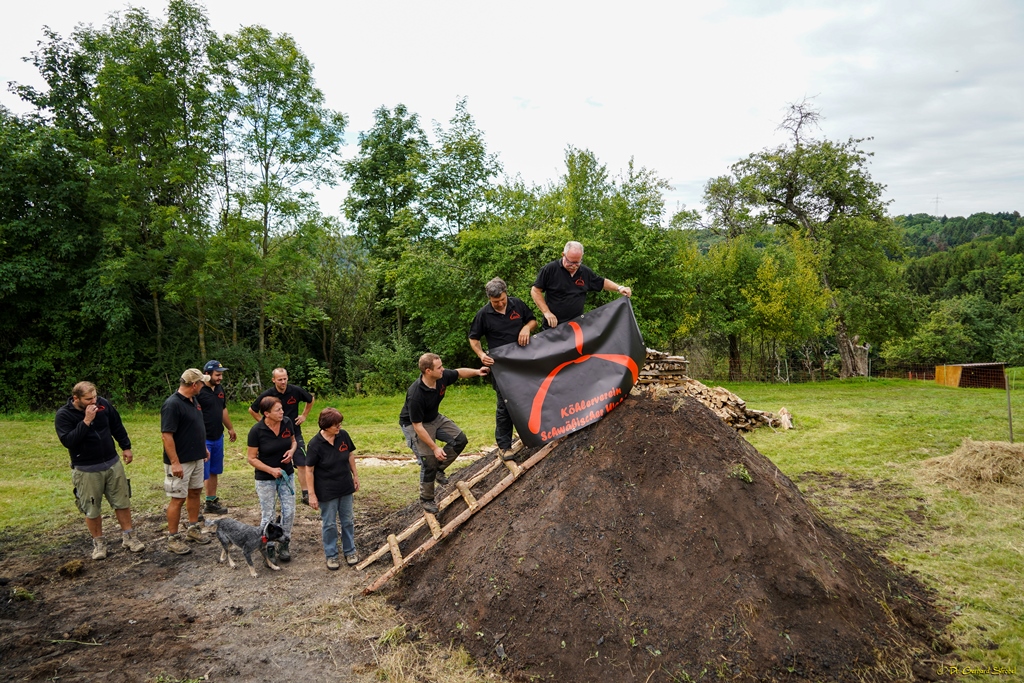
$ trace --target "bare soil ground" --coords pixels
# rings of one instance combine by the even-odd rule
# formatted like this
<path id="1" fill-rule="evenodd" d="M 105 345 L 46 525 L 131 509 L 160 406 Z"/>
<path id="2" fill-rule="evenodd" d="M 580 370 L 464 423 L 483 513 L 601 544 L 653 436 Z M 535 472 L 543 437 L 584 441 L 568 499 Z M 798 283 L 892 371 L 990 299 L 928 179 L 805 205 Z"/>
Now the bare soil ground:
<path id="1" fill-rule="evenodd" d="M 62 548 L 34 555 L 23 539 L 5 538 L 0 543 L 0 595 L 0 679 L 126 682 L 164 680 L 254 681 L 292 679 L 307 681 L 371 681 L 376 667 L 368 637 L 380 635 L 367 632 L 352 601 L 364 585 L 364 579 L 348 568 L 330 572 L 325 567 L 316 513 L 306 508 L 296 520 L 292 546 L 294 559 L 279 572 L 257 565 L 258 578 L 252 579 L 239 550 L 232 550 L 237 569 L 219 564 L 220 544 L 194 545 L 190 556 L 168 554 L 157 532 L 163 519 L 135 519 L 147 549 L 136 556 L 120 548 L 114 522 L 105 523 L 107 539 L 118 540 L 104 561 L 89 560 L 92 545 L 84 528 L 68 529 Z M 81 573 L 65 577 L 58 569 L 72 559 L 82 559 Z M 256 510 L 232 516 L 251 524 L 260 522 Z M 371 511 L 360 510 L 359 525 Z"/>
<path id="2" fill-rule="evenodd" d="M 855 539 L 825 522 L 785 475 L 709 411 L 691 399 L 658 401 L 645 395 L 630 400 L 596 425 L 568 437 L 522 481 L 470 520 L 454 538 L 406 569 L 387 589 L 390 600 L 416 622 L 466 648 L 478 661 L 499 667 L 513 680 L 604 681 L 688 681 L 711 677 L 755 681 L 935 680 L 941 655 L 950 648 L 939 636 L 949 619 L 936 610 L 928 590 Z M 399 513 L 376 532 L 396 531 L 410 518 Z M 456 504 L 443 515 L 449 519 L 461 511 Z M 459 474 L 466 479 L 479 464 Z"/>

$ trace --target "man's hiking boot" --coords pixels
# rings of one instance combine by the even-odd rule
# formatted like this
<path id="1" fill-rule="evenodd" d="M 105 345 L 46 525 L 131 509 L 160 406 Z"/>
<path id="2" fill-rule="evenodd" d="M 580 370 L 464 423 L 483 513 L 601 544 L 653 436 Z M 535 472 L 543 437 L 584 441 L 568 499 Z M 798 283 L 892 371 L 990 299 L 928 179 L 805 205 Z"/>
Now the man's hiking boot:
<path id="1" fill-rule="evenodd" d="M 105 540 L 102 536 L 93 538 L 93 548 L 91 556 L 93 560 L 99 560 L 107 558 L 107 548 Z"/>
<path id="2" fill-rule="evenodd" d="M 277 553 L 277 557 L 280 562 L 289 562 L 291 558 L 289 547 L 290 540 L 285 540 L 278 543 L 276 549 Z"/>
<path id="3" fill-rule="evenodd" d="M 438 514 L 438 506 L 434 503 L 435 486 L 435 482 L 422 482 L 420 485 L 420 500 L 422 509 L 427 512 L 434 514 Z"/>
<path id="4" fill-rule="evenodd" d="M 515 454 L 511 448 L 507 449 L 498 449 L 498 456 L 504 461 L 511 461 L 515 459 Z"/>
<path id="5" fill-rule="evenodd" d="M 145 544 L 140 541 L 136 536 L 134 530 L 132 531 L 122 532 L 122 547 L 134 553 L 142 552 L 145 548 Z"/>
<path id="6" fill-rule="evenodd" d="M 326 559 L 326 564 L 328 569 L 333 571 L 340 569 L 340 564 L 338 559 L 335 555 L 335 557 L 330 557 Z"/>
<path id="7" fill-rule="evenodd" d="M 228 508 L 221 504 L 219 497 L 215 497 L 211 499 L 207 497 L 204 507 L 204 511 L 209 514 L 219 515 L 228 514 Z"/>
<path id="8" fill-rule="evenodd" d="M 210 543 L 212 539 L 203 534 L 199 523 L 190 526 L 189 527 L 185 535 L 186 540 L 202 545 L 205 545 Z"/>
<path id="9" fill-rule="evenodd" d="M 180 555 L 190 554 L 191 550 L 180 534 L 175 534 L 167 536 L 167 550 L 172 553 Z"/>
<path id="10" fill-rule="evenodd" d="M 435 482 L 443 486 L 449 484 L 449 479 L 443 470 L 439 469 L 436 473 Z"/>
<path id="11" fill-rule="evenodd" d="M 359 559 L 357 553 L 345 554 L 345 558 L 347 565 L 352 566 L 358 564 Z"/>

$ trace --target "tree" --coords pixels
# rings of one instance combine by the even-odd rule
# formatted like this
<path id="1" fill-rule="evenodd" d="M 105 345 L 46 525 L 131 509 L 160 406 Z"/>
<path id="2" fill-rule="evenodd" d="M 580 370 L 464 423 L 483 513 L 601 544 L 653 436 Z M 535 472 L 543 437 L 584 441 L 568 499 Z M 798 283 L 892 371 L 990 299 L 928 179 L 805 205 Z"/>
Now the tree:
<path id="1" fill-rule="evenodd" d="M 440 226 L 434 233 L 442 233 L 450 238 L 481 219 L 488 206 L 488 195 L 492 190 L 491 179 L 502 171 L 496 154 L 489 154 L 482 134 L 468 112 L 466 99 L 462 98 L 456 104 L 456 111 L 447 130 L 435 123 L 436 144 L 430 149 L 429 168 L 424 196 L 424 205 L 428 213 Z"/>
<path id="2" fill-rule="evenodd" d="M 733 165 L 731 176 L 708 184 L 706 202 L 726 208 L 719 213 L 730 216 L 737 225 L 747 224 L 751 215 L 765 227 L 795 232 L 814 246 L 821 286 L 830 294 L 830 308 L 841 359 L 841 376 L 866 375 L 867 368 L 854 348 L 855 324 L 874 333 L 882 329 L 899 329 L 903 323 L 898 311 L 884 305 L 902 286 L 896 261 L 902 250 L 900 234 L 888 217 L 881 195 L 884 187 L 872 180 L 866 166 L 870 155 L 859 148 L 864 139 L 851 138 L 845 142 L 811 139 L 809 132 L 821 115 L 805 102 L 792 105 L 781 127 L 791 133 L 791 143 L 754 153 Z"/>
<path id="3" fill-rule="evenodd" d="M 333 186 L 337 182 L 346 116 L 324 106 L 325 97 L 312 78 L 312 65 L 290 35 L 275 35 L 262 26 L 250 26 L 225 37 L 218 65 L 229 113 L 225 124 L 234 152 L 244 160 L 247 172 L 237 175 L 234 191 L 241 214 L 260 227 L 256 237 L 261 265 L 254 286 L 259 309 L 258 348 L 261 355 L 265 351 L 269 310 L 276 299 L 289 299 L 291 283 L 278 272 L 284 254 L 274 254 L 275 250 L 290 250 L 298 227 L 316 214 L 310 189 L 324 185 Z M 279 325 L 291 324 L 286 309 L 277 308 L 283 315 L 275 319 Z"/>

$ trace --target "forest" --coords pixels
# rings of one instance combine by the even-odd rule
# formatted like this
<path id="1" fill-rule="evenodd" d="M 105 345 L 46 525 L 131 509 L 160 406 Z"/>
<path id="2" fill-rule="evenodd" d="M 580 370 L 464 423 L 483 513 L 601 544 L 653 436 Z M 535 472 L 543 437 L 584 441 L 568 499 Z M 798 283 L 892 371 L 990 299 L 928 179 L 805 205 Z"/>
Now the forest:
<path id="1" fill-rule="evenodd" d="M 212 29 L 201 4 L 172 0 L 161 18 L 140 9 L 125 9 L 100 27 L 81 25 L 67 38 L 48 30 L 29 58 L 46 86 L 10 85 L 31 111 L 20 116 L 0 107 L 0 359 L 8 380 L 0 388 L 0 411 L 51 407 L 63 402 L 73 382 L 90 378 L 113 400 L 152 405 L 173 389 L 182 370 L 216 357 L 228 368 L 229 389 L 237 400 L 267 385 L 272 367 L 287 366 L 293 379 L 319 394 L 392 394 L 416 377 L 415 358 L 426 349 L 440 354 L 450 368 L 474 362 L 466 337 L 474 313 L 487 302 L 482 286 L 495 275 L 506 279 L 511 294 L 528 302 L 535 273 L 571 239 L 584 243 L 586 265 L 634 291 L 633 305 L 646 345 L 689 356 L 698 374 L 777 380 L 783 364 L 818 378 L 864 375 L 866 358 L 877 364 L 998 361 L 1024 364 L 1024 224 L 1018 211 L 957 217 L 890 216 L 884 186 L 871 178 L 864 138 L 833 140 L 816 136 L 819 113 L 805 101 L 793 104 L 781 125 L 788 142 L 751 153 L 706 182 L 702 210 L 666 211 L 664 194 L 670 185 L 655 170 L 633 163 L 611 171 L 590 150 L 566 146 L 562 175 L 543 184 L 527 184 L 490 151 L 465 98 L 454 102 L 450 121 L 428 125 L 402 104 L 376 109 L 373 124 L 347 149 L 348 116 L 327 106 L 310 62 L 291 36 L 253 25 L 222 36 Z M 316 189 L 341 183 L 349 189 L 336 213 L 325 212 L 315 199 Z M 591 308 L 611 300 L 603 292 L 587 302 Z"/>

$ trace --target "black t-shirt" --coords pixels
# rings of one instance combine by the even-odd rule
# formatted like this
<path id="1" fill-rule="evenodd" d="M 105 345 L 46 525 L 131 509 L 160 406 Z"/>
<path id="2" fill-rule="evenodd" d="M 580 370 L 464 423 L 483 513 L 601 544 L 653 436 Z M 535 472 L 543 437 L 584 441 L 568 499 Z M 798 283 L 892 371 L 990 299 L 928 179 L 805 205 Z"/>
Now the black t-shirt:
<path id="1" fill-rule="evenodd" d="M 560 258 L 547 264 L 541 268 L 533 286 L 543 291 L 548 308 L 557 317 L 560 324 L 583 314 L 587 291 L 602 291 L 605 278 L 598 276 L 586 266 L 581 264 L 573 276 L 563 266 Z"/>
<path id="2" fill-rule="evenodd" d="M 469 338 L 476 340 L 486 337 L 488 344 L 488 349 L 494 349 L 507 344 L 517 342 L 518 336 L 524 325 L 535 319 L 533 312 L 522 300 L 509 296 L 507 300 L 506 309 L 504 314 L 499 313 L 488 303 L 477 312 L 470 329 Z"/>
<path id="3" fill-rule="evenodd" d="M 334 438 L 334 445 L 330 444 L 319 431 L 308 443 L 306 459 L 307 466 L 313 469 L 314 491 L 318 499 L 325 501 L 332 500 L 354 493 L 355 489 L 351 468 L 350 458 L 354 457 L 355 446 L 346 430 L 341 430 Z"/>
<path id="4" fill-rule="evenodd" d="M 226 406 L 226 398 L 222 385 L 217 385 L 212 389 L 204 384 L 196 399 L 200 404 L 203 416 L 207 440 L 214 441 L 220 438 L 224 433 L 223 412 Z"/>
<path id="5" fill-rule="evenodd" d="M 161 408 L 161 433 L 172 432 L 176 452 L 180 463 L 202 460 L 207 457 L 206 444 L 206 433 L 200 404 L 192 398 L 188 398 L 176 391 L 166 399 Z M 164 464 L 171 464 L 165 449 L 163 455 Z"/>
<path id="6" fill-rule="evenodd" d="M 416 423 L 430 422 L 439 415 L 439 406 L 444 397 L 447 387 L 459 380 L 458 370 L 446 369 L 432 390 L 422 383 L 422 376 L 415 381 L 408 389 L 406 399 L 399 418 L 400 425 L 406 426 Z"/>
<path id="7" fill-rule="evenodd" d="M 285 393 L 279 393 L 274 385 L 260 394 L 250 406 L 254 412 L 261 413 L 259 405 L 263 398 L 270 396 L 277 398 L 281 401 L 285 417 L 290 418 L 293 423 L 295 436 L 300 445 L 304 444 L 300 425 L 294 425 L 299 415 L 299 402 L 312 403 L 314 399 L 311 393 L 296 385 L 288 384 Z"/>
<path id="8" fill-rule="evenodd" d="M 257 448 L 257 456 L 259 460 L 269 467 L 282 469 L 290 476 L 294 470 L 291 460 L 287 463 L 282 462 L 284 456 L 291 447 L 294 434 L 294 426 L 291 418 L 283 417 L 277 435 L 262 420 L 258 422 L 250 429 L 247 439 L 247 446 Z M 276 479 L 273 475 L 255 468 L 255 479 L 265 481 Z"/>
<path id="9" fill-rule="evenodd" d="M 114 444 L 115 438 L 122 450 L 131 450 L 131 443 L 118 412 L 108 400 L 97 396 L 97 412 L 91 425 L 84 424 L 85 412 L 76 408 L 72 399 L 58 410 L 55 419 L 55 427 L 59 440 L 68 449 L 72 467 L 102 464 L 118 457 Z"/>

